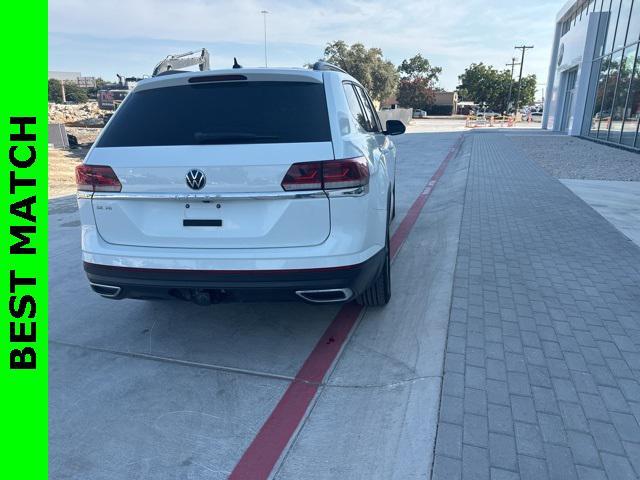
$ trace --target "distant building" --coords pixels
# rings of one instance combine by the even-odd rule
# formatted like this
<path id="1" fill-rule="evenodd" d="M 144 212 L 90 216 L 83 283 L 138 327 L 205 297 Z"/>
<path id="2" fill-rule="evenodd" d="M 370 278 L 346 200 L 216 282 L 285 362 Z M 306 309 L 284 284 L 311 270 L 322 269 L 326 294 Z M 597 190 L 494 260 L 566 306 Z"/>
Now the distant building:
<path id="1" fill-rule="evenodd" d="M 438 91 L 433 93 L 435 96 L 433 105 L 426 106 L 426 110 L 429 115 L 452 115 L 457 112 L 458 96 L 456 91 L 450 92 Z M 396 97 L 389 97 L 381 102 L 381 109 L 394 109 L 399 108 Z"/>
<path id="2" fill-rule="evenodd" d="M 443 91 L 437 91 L 435 94 L 435 100 L 433 105 L 427 108 L 428 115 L 452 115 L 457 113 L 458 95 L 456 91 L 449 92 Z"/>
<path id="3" fill-rule="evenodd" d="M 381 109 L 394 109 L 399 108 L 399 105 L 395 96 L 393 96 L 388 98 L 381 101 L 379 107 Z"/>
<path id="4" fill-rule="evenodd" d="M 66 104 L 66 99 L 65 84 L 73 84 L 83 88 L 94 88 L 96 85 L 96 81 L 94 77 L 90 77 L 82 76 L 81 72 L 50 71 L 48 71 L 48 80 L 54 79 L 59 81 L 61 86 L 62 101 Z"/>
<path id="5" fill-rule="evenodd" d="M 640 115 L 640 60 L 638 53 L 640 34 L 640 0 L 570 0 L 562 7 L 556 18 L 556 27 L 544 107 L 543 128 L 591 138 L 604 142 L 622 145 L 640 150 L 640 136 L 637 131 Z"/>
<path id="6" fill-rule="evenodd" d="M 75 72 L 53 71 L 48 71 L 48 79 L 53 79 L 61 81 L 76 83 L 78 78 L 82 77 L 81 72 Z"/>

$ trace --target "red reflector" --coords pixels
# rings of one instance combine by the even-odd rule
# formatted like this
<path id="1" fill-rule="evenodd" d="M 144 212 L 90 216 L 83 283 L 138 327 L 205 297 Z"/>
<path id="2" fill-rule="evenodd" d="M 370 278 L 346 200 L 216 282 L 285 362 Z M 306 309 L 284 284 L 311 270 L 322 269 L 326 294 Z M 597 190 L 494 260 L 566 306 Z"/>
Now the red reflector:
<path id="1" fill-rule="evenodd" d="M 282 188 L 287 191 L 294 190 L 318 190 L 322 189 L 322 179 L 321 162 L 306 162 L 304 163 L 295 163 L 290 167 L 281 183 Z"/>
<path id="2" fill-rule="evenodd" d="M 363 157 L 356 157 L 347 159 L 327 161 L 323 162 L 323 171 L 324 189 L 332 189 L 349 188 L 363 186 L 369 184 L 369 172 L 367 160 Z"/>
<path id="3" fill-rule="evenodd" d="M 78 191 L 105 192 L 120 192 L 122 187 L 120 182 L 112 168 L 108 166 L 102 166 L 81 164 L 76 167 L 76 182 Z"/>

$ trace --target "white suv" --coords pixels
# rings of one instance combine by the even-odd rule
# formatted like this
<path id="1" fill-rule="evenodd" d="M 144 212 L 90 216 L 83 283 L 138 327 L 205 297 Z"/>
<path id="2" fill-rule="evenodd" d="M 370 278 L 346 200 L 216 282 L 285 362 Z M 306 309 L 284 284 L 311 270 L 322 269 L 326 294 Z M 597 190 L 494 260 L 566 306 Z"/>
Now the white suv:
<path id="1" fill-rule="evenodd" d="M 93 291 L 110 298 L 149 298 L 173 296 L 205 304 L 225 300 L 267 300 L 299 298 L 312 302 L 342 302 L 356 298 L 365 305 L 385 305 L 390 299 L 389 224 L 393 215 L 396 150 L 388 136 L 405 132 L 403 123 L 391 120 L 383 127 L 364 88 L 353 78 L 335 66 L 319 62 L 311 69 L 239 69 L 197 72 L 173 72 L 140 82 L 120 106 L 76 172 L 84 267 Z"/>

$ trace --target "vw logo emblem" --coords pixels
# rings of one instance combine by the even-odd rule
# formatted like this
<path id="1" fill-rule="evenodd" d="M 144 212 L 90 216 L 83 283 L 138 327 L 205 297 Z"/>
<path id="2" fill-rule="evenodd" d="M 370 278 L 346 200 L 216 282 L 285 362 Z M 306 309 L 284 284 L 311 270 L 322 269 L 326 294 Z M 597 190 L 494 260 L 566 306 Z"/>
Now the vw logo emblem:
<path id="1" fill-rule="evenodd" d="M 203 171 L 196 169 L 191 169 L 186 175 L 186 182 L 187 186 L 194 190 L 199 190 L 203 188 L 206 183 L 206 177 Z"/>

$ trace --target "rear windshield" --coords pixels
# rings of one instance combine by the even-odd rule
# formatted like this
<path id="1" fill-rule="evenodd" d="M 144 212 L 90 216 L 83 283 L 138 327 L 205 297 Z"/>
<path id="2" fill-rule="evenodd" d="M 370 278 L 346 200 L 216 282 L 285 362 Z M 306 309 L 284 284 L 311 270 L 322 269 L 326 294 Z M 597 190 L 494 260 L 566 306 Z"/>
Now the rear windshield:
<path id="1" fill-rule="evenodd" d="M 323 84 L 306 82 L 273 82 L 242 81 L 238 82 L 210 83 L 159 88 L 132 93 L 109 123 L 96 147 L 116 147 L 221 144 L 274 143 L 322 142 L 331 140 L 327 109 Z"/>

